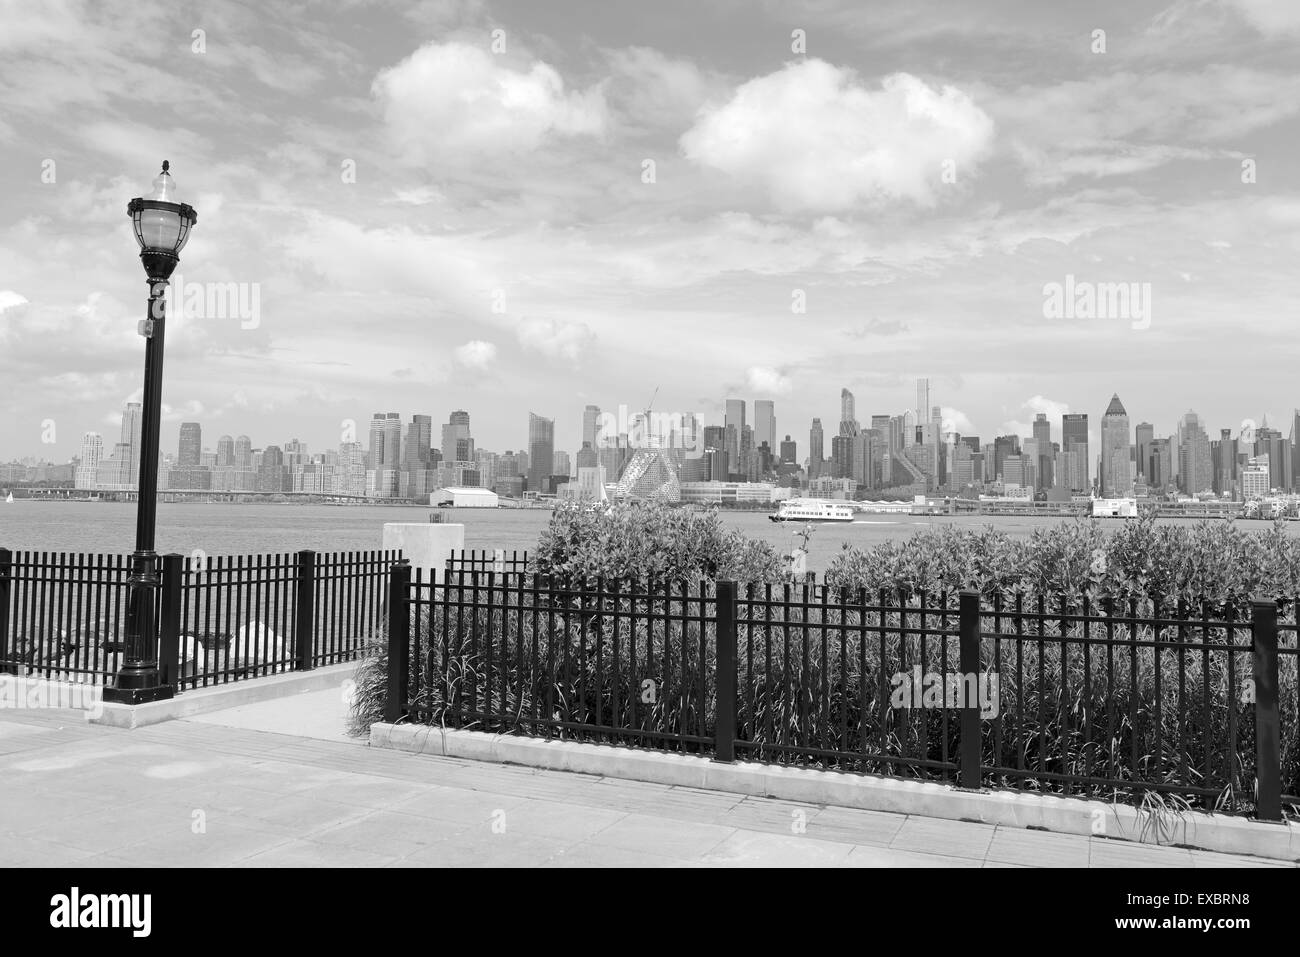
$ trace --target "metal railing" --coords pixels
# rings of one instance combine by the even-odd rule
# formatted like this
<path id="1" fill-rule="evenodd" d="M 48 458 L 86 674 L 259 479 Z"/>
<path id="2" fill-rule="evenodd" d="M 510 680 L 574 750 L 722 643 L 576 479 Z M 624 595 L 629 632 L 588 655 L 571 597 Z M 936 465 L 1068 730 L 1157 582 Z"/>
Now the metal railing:
<path id="1" fill-rule="evenodd" d="M 367 640 L 382 627 L 385 575 L 401 553 L 392 551 L 327 553 L 303 552 L 271 555 L 192 557 L 170 554 L 159 558 L 161 587 L 157 590 L 158 658 L 163 682 L 182 690 L 294 670 L 303 670 L 358 658 Z M 0 551 L 0 672 L 50 679 L 105 684 L 112 681 L 121 664 L 128 603 L 129 556 Z"/>
<path id="2" fill-rule="evenodd" d="M 408 720 L 490 731 L 694 752 L 725 761 L 741 759 L 1063 795 L 1166 801 L 1275 820 L 1296 807 L 1300 761 L 1295 603 L 1268 601 L 1214 607 L 1117 596 L 1100 601 L 982 598 L 979 593 L 853 593 L 821 586 L 562 581 L 538 575 L 451 570 L 441 582 L 425 581 L 402 562 L 390 572 L 388 721 Z"/>

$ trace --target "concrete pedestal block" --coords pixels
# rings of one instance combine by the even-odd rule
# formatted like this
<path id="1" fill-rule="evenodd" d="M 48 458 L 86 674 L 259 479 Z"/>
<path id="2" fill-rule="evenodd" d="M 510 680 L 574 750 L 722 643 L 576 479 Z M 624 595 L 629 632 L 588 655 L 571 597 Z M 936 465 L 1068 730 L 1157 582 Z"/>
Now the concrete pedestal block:
<path id="1" fill-rule="evenodd" d="M 421 569 L 424 582 L 439 580 L 453 551 L 464 550 L 464 524 L 426 523 L 385 523 L 383 529 L 382 548 L 386 550 L 400 550 L 412 566 L 414 579 L 416 569 Z"/>

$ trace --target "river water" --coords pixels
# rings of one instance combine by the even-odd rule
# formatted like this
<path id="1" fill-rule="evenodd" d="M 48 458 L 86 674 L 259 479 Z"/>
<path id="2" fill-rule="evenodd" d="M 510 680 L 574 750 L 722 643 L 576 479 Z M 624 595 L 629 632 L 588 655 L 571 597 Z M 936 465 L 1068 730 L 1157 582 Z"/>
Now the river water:
<path id="1" fill-rule="evenodd" d="M 277 504 L 220 504 L 162 503 L 158 505 L 157 551 L 187 554 L 198 548 L 210 555 L 245 555 L 313 549 L 322 552 L 380 549 L 384 522 L 427 522 L 431 509 L 426 506 L 345 506 Z M 0 548 L 62 552 L 129 552 L 134 544 L 135 503 L 19 500 L 7 504 L 0 500 Z M 851 524 L 818 525 L 810 544 L 808 570 L 822 573 L 843 542 L 864 547 L 907 536 L 924 527 L 950 524 L 975 528 L 989 524 L 1016 537 L 1028 536 L 1034 529 L 1070 520 L 1049 517 L 865 515 Z M 465 524 L 465 548 L 532 550 L 551 513 L 540 509 L 442 509 L 446 521 Z M 764 512 L 722 511 L 722 521 L 752 537 L 767 540 L 784 552 L 792 546 L 797 526 L 771 523 Z M 1300 534 L 1300 521 L 1287 524 L 1292 534 Z M 1250 522 L 1248 528 L 1266 529 L 1265 522 Z M 1118 528 L 1120 520 L 1104 520 Z"/>

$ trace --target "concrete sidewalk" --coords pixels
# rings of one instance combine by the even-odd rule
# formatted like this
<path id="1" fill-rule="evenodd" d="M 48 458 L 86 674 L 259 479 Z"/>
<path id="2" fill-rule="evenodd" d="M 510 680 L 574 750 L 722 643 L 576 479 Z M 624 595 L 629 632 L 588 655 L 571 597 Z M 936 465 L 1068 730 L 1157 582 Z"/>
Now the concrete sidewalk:
<path id="1" fill-rule="evenodd" d="M 0 866 L 828 866 L 895 867 L 1136 866 L 1169 867 L 1288 866 L 1258 859 L 876 812 L 790 803 L 730 794 L 369 749 L 363 741 L 343 738 L 326 699 L 341 701 L 332 690 L 129 731 L 91 725 L 77 712 L 0 710 Z"/>

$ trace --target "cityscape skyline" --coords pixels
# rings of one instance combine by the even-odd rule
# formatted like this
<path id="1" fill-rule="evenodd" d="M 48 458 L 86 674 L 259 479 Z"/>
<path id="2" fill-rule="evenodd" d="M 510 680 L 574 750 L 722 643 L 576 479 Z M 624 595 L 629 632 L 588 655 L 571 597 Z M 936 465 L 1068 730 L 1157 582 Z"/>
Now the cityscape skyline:
<path id="1" fill-rule="evenodd" d="M 987 436 L 960 432 L 937 403 L 930 378 L 915 380 L 916 406 L 896 415 L 872 413 L 866 423 L 858 420 L 856 397 L 846 386 L 840 393 L 841 420 L 827 456 L 821 419 L 811 419 L 803 457 L 796 429 L 781 436 L 774 400 L 727 398 L 722 422 L 710 424 L 706 415 L 654 412 L 610 415 L 595 404 L 585 405 L 575 455 L 555 444 L 554 420 L 529 411 L 527 447 L 500 453 L 484 448 L 473 436 L 469 411 L 452 410 L 435 444 L 432 415 L 413 412 L 404 431 L 401 412 L 375 412 L 363 443 L 354 420 L 345 420 L 337 449 L 314 450 L 298 438 L 256 447 L 248 435 L 221 435 L 214 450 L 203 442 L 202 422 L 181 423 L 175 453 L 165 452 L 159 466 L 160 486 L 170 491 L 336 494 L 380 499 L 421 500 L 438 489 L 480 487 L 508 496 L 665 497 L 671 501 L 707 501 L 714 494 L 699 483 L 730 483 L 739 501 L 778 497 L 777 487 L 845 499 L 877 492 L 962 495 L 975 492 L 1060 501 L 1083 497 L 1118 498 L 1153 494 L 1212 495 L 1239 499 L 1296 491 L 1300 474 L 1300 408 L 1294 410 L 1286 433 L 1266 421 L 1243 420 L 1240 429 L 1221 428 L 1212 440 L 1202 416 L 1189 408 L 1170 436 L 1160 436 L 1152 422 L 1134 422 L 1118 394 L 1113 394 L 1095 430 L 1087 413 L 1037 413 L 1029 428 Z M 129 402 L 123 413 L 119 440 L 109 452 L 101 434 L 85 432 L 78 455 L 61 467 L 0 465 L 0 477 L 11 484 L 26 474 L 88 490 L 117 492 L 134 489 L 139 451 L 140 405 Z"/>

